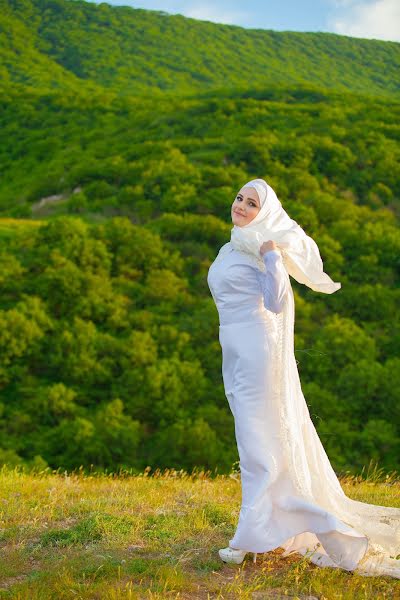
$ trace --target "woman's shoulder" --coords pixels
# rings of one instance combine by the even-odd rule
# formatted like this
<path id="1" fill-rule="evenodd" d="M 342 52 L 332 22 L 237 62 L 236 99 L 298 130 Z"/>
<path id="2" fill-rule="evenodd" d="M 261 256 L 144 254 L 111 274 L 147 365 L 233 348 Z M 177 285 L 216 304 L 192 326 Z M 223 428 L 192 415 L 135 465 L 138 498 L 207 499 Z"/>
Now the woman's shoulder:
<path id="1" fill-rule="evenodd" d="M 234 249 L 230 241 L 226 242 L 228 243 L 223 244 L 219 250 L 218 255 L 222 255 Z"/>
<path id="2" fill-rule="evenodd" d="M 230 252 L 233 248 L 230 241 L 226 243 L 219 249 L 219 250 L 215 258 L 215 260 L 222 258 L 222 257 Z"/>

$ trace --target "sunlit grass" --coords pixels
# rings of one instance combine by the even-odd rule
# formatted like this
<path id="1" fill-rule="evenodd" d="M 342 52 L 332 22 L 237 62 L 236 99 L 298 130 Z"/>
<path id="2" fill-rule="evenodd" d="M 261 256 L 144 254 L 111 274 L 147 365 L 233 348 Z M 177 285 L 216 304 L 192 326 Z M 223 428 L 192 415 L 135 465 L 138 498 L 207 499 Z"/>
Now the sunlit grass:
<path id="1" fill-rule="evenodd" d="M 274 590 L 278 597 L 333 599 L 400 599 L 400 581 L 389 577 L 365 577 L 339 570 L 319 568 L 297 553 L 283 559 L 281 549 L 258 555 L 257 564 L 252 564 L 251 555 L 239 566 L 221 563 L 217 550 L 227 545 L 234 532 L 240 506 L 240 482 L 236 474 L 212 476 L 209 472 L 157 471 L 150 475 L 149 469 L 135 476 L 124 471 L 115 474 L 49 471 L 29 472 L 19 467 L 12 469 L 5 466 L 0 470 L 0 598 L 39 600 L 71 598 L 150 598 L 225 599 L 236 598 L 263 599 Z M 382 470 L 370 469 L 365 475 L 343 477 L 341 482 L 346 494 L 357 500 L 400 507 L 400 481 L 396 473 L 384 474 Z"/>
<path id="2" fill-rule="evenodd" d="M 0 220 L 0 229 L 5 229 L 14 227 L 27 226 L 31 227 L 34 226 L 39 226 L 43 224 L 40 220 L 35 220 L 31 219 L 21 218 L 1 217 Z"/>

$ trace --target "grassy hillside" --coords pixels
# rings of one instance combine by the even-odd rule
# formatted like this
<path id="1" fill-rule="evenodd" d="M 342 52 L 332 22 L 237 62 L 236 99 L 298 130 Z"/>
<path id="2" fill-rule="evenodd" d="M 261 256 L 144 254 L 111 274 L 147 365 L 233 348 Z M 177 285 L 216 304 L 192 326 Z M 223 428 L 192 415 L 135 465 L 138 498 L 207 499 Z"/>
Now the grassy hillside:
<path id="1" fill-rule="evenodd" d="M 282 558 L 282 548 L 259 555 L 255 565 L 250 554 L 241 566 L 222 563 L 217 550 L 227 545 L 234 532 L 240 507 L 240 481 L 235 470 L 226 476 L 213 476 L 208 472 L 160 471 L 149 468 L 134 477 L 126 473 L 103 475 L 44 471 L 35 474 L 4 468 L 0 471 L 2 518 L 0 534 L 0 594 L 2 598 L 24 600 L 48 600 L 56 598 L 158 599 L 175 598 L 191 600 L 251 598 L 255 600 L 272 597 L 310 598 L 354 600 L 392 600 L 400 596 L 400 581 L 389 577 L 365 577 L 344 571 L 317 567 L 297 553 Z M 353 499 L 376 504 L 400 507 L 400 484 L 395 474 L 383 478 L 382 477 L 348 477 L 340 480 L 345 493 Z"/>
<path id="2" fill-rule="evenodd" d="M 129 95 L 169 90 L 182 93 L 197 92 L 212 88 L 247 87 L 287 84 L 294 86 L 307 83 L 341 91 L 356 91 L 371 95 L 400 96 L 400 43 L 358 39 L 326 33 L 279 32 L 203 22 L 181 16 L 123 6 L 113 7 L 105 3 L 95 4 L 77 0 L 1 0 L 0 26 L 4 32 L 0 46 L 3 69 L 10 82 L 49 87 L 75 87 L 79 80 L 85 88 L 89 82 Z"/>

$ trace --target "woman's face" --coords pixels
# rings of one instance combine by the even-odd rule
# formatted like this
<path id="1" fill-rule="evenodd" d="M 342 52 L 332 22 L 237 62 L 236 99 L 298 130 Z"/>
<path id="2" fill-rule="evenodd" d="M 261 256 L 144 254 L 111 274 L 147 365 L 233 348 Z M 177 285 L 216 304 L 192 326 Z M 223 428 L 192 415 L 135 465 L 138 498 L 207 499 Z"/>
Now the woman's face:
<path id="1" fill-rule="evenodd" d="M 242 226 L 246 225 L 252 221 L 261 209 L 259 197 L 255 188 L 251 187 L 243 187 L 238 193 L 231 207 L 231 215 L 233 224 L 237 226 Z"/>

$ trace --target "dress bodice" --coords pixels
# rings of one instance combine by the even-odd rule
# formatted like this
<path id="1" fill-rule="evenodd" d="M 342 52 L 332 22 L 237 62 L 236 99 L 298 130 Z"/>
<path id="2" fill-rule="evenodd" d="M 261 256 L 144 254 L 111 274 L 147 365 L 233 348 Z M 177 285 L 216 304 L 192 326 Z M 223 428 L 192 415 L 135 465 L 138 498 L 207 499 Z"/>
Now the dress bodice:
<path id="1" fill-rule="evenodd" d="M 263 257 L 265 272 L 260 269 L 255 258 L 247 253 L 234 249 L 230 241 L 221 248 L 215 260 L 209 268 L 207 281 L 219 314 L 220 325 L 244 322 L 262 322 L 274 320 L 274 314 L 282 310 L 289 283 L 287 273 L 283 264 L 282 257 L 278 250 L 271 250 L 265 253 Z"/>

